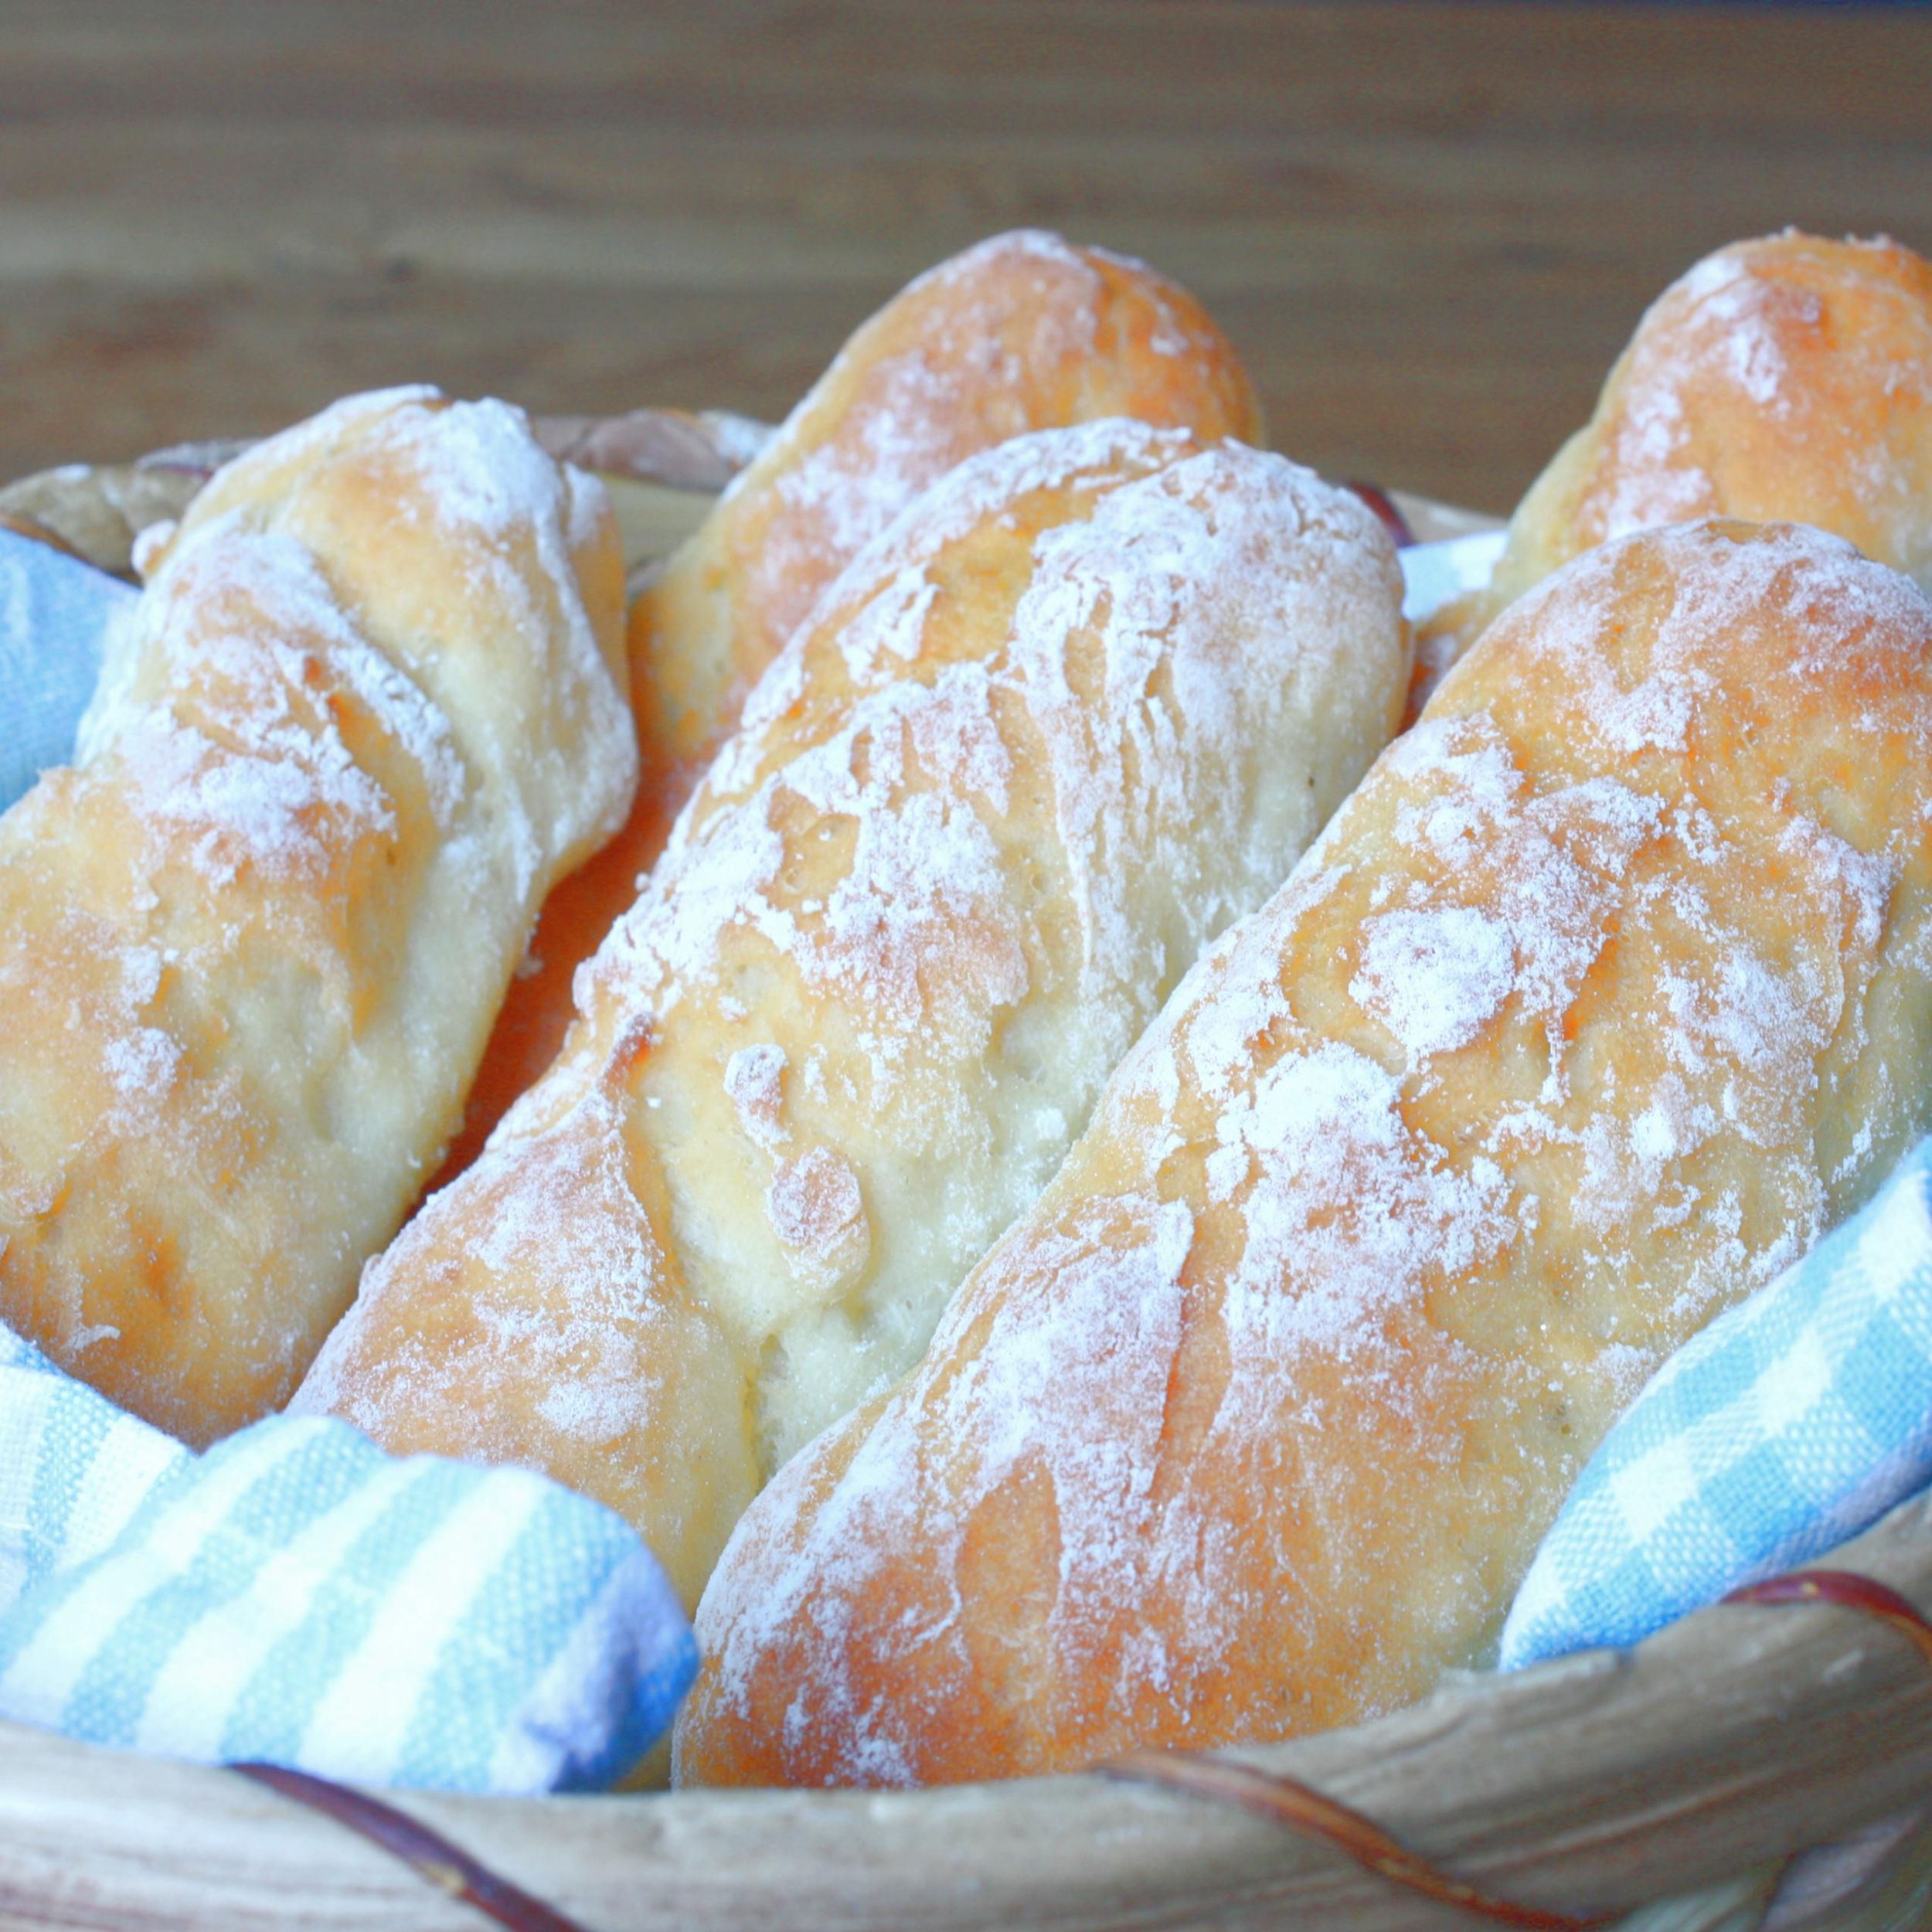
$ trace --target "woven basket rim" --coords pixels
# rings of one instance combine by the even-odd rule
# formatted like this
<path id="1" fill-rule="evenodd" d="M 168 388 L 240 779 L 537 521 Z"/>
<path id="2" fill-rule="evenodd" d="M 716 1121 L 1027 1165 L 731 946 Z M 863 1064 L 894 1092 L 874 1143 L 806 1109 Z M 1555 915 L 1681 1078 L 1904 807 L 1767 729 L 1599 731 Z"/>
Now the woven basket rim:
<path id="1" fill-rule="evenodd" d="M 1420 1704 L 1345 1730 L 1223 1754 L 1309 1784 L 1377 1820 L 1408 1845 L 1494 1896 L 1582 1916 L 1618 1913 L 1726 1880 L 1919 1804 L 1932 1784 L 1932 1671 L 1915 1646 L 1848 1611 L 1828 1606 L 1704 1608 L 1627 1651 L 1594 1650 L 1512 1674 L 1456 1681 Z M 804 1931 L 860 1926 L 1216 1925 L 1244 1928 L 1301 1923 L 1396 1932 L 1444 1924 L 1441 1910 L 1314 1842 L 1235 1809 L 1086 1772 L 909 1792 L 711 1791 L 524 1798 L 389 1791 L 383 1798 L 561 1906 L 604 1928 L 786 1923 Z M 94 1924 L 226 1927 L 304 1922 L 290 1901 L 328 1896 L 332 1926 L 409 1924 L 422 1880 L 323 1818 L 217 1769 L 116 1751 L 0 1723 L 0 1920 L 38 1903 L 62 1925 L 79 1876 Z M 1932 1498 L 1919 1496 L 1821 1561 L 1877 1578 L 1920 1600 L 1932 1591 Z"/>

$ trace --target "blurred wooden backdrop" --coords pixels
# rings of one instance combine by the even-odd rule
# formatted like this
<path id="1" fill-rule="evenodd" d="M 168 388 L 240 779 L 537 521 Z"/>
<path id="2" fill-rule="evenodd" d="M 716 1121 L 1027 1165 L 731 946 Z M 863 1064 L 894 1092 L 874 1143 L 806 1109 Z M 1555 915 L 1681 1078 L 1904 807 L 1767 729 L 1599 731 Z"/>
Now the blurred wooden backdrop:
<path id="1" fill-rule="evenodd" d="M 921 267 L 988 231 L 1035 222 L 1144 254 L 1196 289 L 1238 340 L 1265 391 L 1279 445 L 1326 468 L 1502 509 L 1587 408 L 1606 364 L 1651 294 L 1709 247 L 1789 222 L 1832 231 L 1885 230 L 1932 250 L 1932 15 L 1908 8 L 1269 3 L 1270 0 L 0 0 L 0 475 L 71 457 L 115 457 L 183 437 L 267 429 L 354 386 L 420 377 L 560 410 L 611 410 L 648 400 L 781 414 L 855 322 Z"/>

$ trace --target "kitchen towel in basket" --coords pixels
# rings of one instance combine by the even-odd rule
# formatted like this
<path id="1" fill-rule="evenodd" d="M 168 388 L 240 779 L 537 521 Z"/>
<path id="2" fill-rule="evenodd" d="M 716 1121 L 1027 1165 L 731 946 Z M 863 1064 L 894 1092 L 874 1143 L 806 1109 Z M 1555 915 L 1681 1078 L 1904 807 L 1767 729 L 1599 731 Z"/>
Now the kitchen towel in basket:
<path id="1" fill-rule="evenodd" d="M 116 613 L 132 604 L 137 594 L 128 585 L 42 542 L 0 526 L 0 811 L 29 790 L 40 772 L 70 757 L 77 726 L 97 682 L 106 629 Z"/>
<path id="2" fill-rule="evenodd" d="M 199 1457 L 60 1372 L 26 1343 L 0 1327 L 0 1716 L 60 1730 L 83 1740 L 207 1761 L 268 1760 L 338 1778 L 451 1790 L 524 1793 L 604 1787 L 621 1777 L 664 1730 L 696 1666 L 690 1627 L 662 1570 L 629 1528 L 607 1510 L 529 1472 L 386 1455 L 345 1423 L 318 1418 L 270 1417 Z"/>
<path id="3" fill-rule="evenodd" d="M 1805 1562 L 1858 1532 L 1932 1478 L 1932 1140 L 1909 1153 L 1872 1202 L 1783 1274 L 1687 1343 L 1660 1369 L 1589 1461 L 1533 1561 L 1502 1634 L 1500 1662 L 1506 1669 L 1586 1647 L 1628 1645 L 1734 1589 Z"/>

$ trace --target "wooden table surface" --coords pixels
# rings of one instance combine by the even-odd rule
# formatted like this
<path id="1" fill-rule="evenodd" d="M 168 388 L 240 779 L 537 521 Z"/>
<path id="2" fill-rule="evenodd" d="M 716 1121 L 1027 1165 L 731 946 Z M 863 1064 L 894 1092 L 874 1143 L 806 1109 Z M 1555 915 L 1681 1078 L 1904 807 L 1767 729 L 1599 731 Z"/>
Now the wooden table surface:
<path id="1" fill-rule="evenodd" d="M 989 231 L 1032 222 L 1145 255 L 1201 294 L 1250 359 L 1281 447 L 1325 468 L 1502 509 L 1577 420 L 1646 301 L 1703 250 L 1788 222 L 1829 231 L 1884 230 L 1932 251 L 1932 15 L 1908 9 L 1264 4 L 1264 0 L 668 0 L 661 5 L 489 0 L 0 0 L 0 476 L 70 457 L 114 458 L 185 437 L 267 430 L 352 388 L 414 378 L 576 412 L 662 402 L 781 415 L 853 325 L 912 273 Z"/>

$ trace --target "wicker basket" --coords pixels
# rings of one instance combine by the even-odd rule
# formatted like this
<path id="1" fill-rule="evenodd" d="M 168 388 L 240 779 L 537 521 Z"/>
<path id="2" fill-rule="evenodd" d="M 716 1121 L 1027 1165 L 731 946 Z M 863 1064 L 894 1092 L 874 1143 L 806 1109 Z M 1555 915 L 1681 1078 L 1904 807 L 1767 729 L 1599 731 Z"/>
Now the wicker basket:
<path id="1" fill-rule="evenodd" d="M 903 1794 L 752 1792 L 519 1800 L 396 1794 L 372 1807 L 333 1788 L 270 1789 L 260 1777 L 114 1753 L 0 1723 L 0 1929 L 338 1927 L 341 1932 L 457 1932 L 488 1921 L 529 1928 L 998 1928 L 1316 1927 L 1355 1932 L 1498 1923 L 1549 1927 L 1614 1923 L 1634 1932 L 1851 1932 L 1932 1926 L 1932 1631 L 1900 1605 L 1844 1580 L 1697 1613 L 1628 1652 L 1594 1651 L 1502 1678 L 1467 1677 L 1417 1707 L 1349 1730 L 1223 1757 L 1264 1777 L 1173 1759 L 1092 1774 Z M 688 530 L 760 434 L 737 419 L 641 411 L 614 423 L 545 424 L 550 444 L 610 475 L 633 564 L 645 570 Z M 125 573 L 134 533 L 184 506 L 224 447 L 202 444 L 118 469 L 55 471 L 0 492 L 0 519 Z M 1932 1499 L 1910 1502 L 1820 1566 L 1932 1602 Z M 1400 497 L 1396 507 L 1423 537 L 1481 527 L 1484 519 Z"/>

